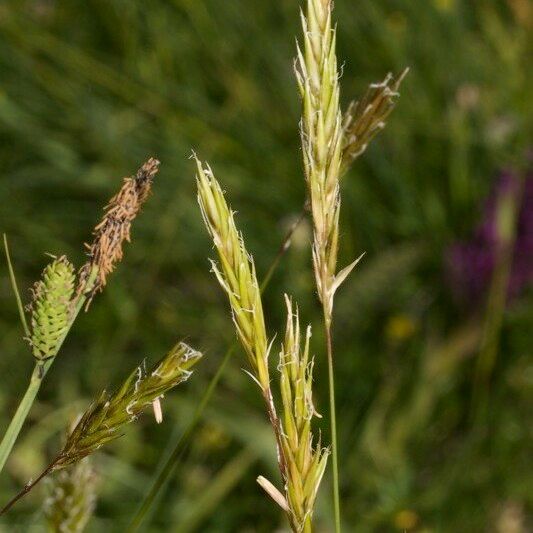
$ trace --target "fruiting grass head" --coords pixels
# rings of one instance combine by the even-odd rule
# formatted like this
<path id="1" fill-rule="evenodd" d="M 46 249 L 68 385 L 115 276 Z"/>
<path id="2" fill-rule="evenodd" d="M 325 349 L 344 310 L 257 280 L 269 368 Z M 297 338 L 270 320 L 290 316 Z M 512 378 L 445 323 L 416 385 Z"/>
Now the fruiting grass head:
<path id="1" fill-rule="evenodd" d="M 308 325 L 303 344 L 300 329 L 298 310 L 294 311 L 291 299 L 286 295 L 287 320 L 285 337 L 280 354 L 280 386 L 283 408 L 281 416 L 282 426 L 282 445 L 287 467 L 286 482 L 286 497 L 289 509 L 289 516 L 294 532 L 311 531 L 311 522 L 316 495 L 327 464 L 329 449 L 321 447 L 320 441 L 315 445 L 313 441 L 312 418 L 317 415 L 314 407 L 312 394 L 313 362 L 309 357 L 311 329 Z"/>
<path id="2" fill-rule="evenodd" d="M 136 368 L 117 391 L 111 395 L 104 391 L 96 401 L 89 407 L 68 437 L 65 446 L 54 463 L 54 470 L 65 467 L 76 462 L 94 452 L 104 444 L 122 436 L 121 431 L 125 425 L 137 419 L 144 409 L 152 404 L 155 400 L 163 397 L 165 393 L 180 383 L 188 379 L 191 374 L 191 367 L 201 358 L 201 353 L 180 342 L 161 360 L 151 370 L 146 371 L 143 364 Z"/>
<path id="3" fill-rule="evenodd" d="M 74 464 L 97 450 L 106 443 L 116 439 L 122 435 L 121 431 L 124 426 L 137 419 L 144 409 L 163 397 L 166 392 L 190 377 L 192 366 L 203 356 L 181 341 L 148 372 L 143 364 L 135 369 L 118 390 L 110 395 L 104 390 L 100 396 L 86 411 L 67 437 L 65 447 L 46 469 L 33 481 L 28 484 L 0 510 L 0 515 L 4 514 L 20 499 L 35 487 L 35 485 L 51 473 Z"/>
<path id="4" fill-rule="evenodd" d="M 343 145 L 341 174 L 346 172 L 355 159 L 361 155 L 375 136 L 384 129 L 388 117 L 396 105 L 399 94 L 398 90 L 409 69 L 405 69 L 396 79 L 390 72 L 381 83 L 371 84 L 363 98 L 358 101 L 352 101 L 343 117 Z"/>
<path id="5" fill-rule="evenodd" d="M 259 386 L 266 404 L 267 413 L 275 435 L 280 469 L 285 479 L 286 466 L 281 444 L 280 425 L 270 385 L 268 358 L 270 347 L 268 343 L 261 298 L 261 293 L 257 279 L 253 258 L 248 253 L 244 245 L 243 239 L 236 227 L 233 214 L 226 201 L 220 185 L 214 177 L 209 165 L 205 167 L 197 159 L 197 172 L 198 199 L 204 221 L 219 255 L 221 267 L 212 262 L 212 268 L 220 284 L 227 294 L 238 336 L 247 354 L 252 370 L 249 374 Z"/>
<path id="6" fill-rule="evenodd" d="M 95 228 L 93 233 L 94 237 L 92 244 L 87 245 L 89 261 L 80 269 L 80 283 L 78 287 L 78 293 L 89 292 L 91 297 L 106 285 L 107 277 L 114 269 L 116 265 L 123 257 L 123 243 L 130 240 L 131 225 L 150 193 L 153 180 L 159 168 L 159 161 L 151 158 L 140 168 L 135 176 L 125 178 L 122 188 L 110 201 L 104 209 L 105 213 L 101 221 Z M 96 275 L 95 283 L 90 287 L 86 287 L 91 274 Z"/>
<path id="7" fill-rule="evenodd" d="M 335 50 L 336 34 L 331 25 L 332 2 L 328 0 L 308 0 L 306 12 L 301 15 L 303 31 L 303 49 L 298 46 L 295 69 L 303 105 L 301 125 L 301 138 L 305 173 L 314 225 L 313 259 L 316 282 L 319 296 L 327 316 L 331 316 L 338 248 L 340 203 L 339 178 L 342 155 L 342 121 L 339 102 L 339 89 L 337 65 Z"/>
<path id="8" fill-rule="evenodd" d="M 75 277 L 74 266 L 63 256 L 54 260 L 44 269 L 41 280 L 36 283 L 32 291 L 33 299 L 29 306 L 31 314 L 31 330 L 29 339 L 34 357 L 41 362 L 56 356 L 61 342 L 69 327 L 72 308 L 71 302 L 74 291 Z"/>
<path id="9" fill-rule="evenodd" d="M 220 284 L 228 295 L 238 336 L 247 354 L 255 378 L 265 392 L 269 387 L 268 354 L 269 349 L 259 286 L 253 260 L 246 250 L 242 238 L 235 225 L 234 214 L 227 203 L 220 185 L 214 177 L 209 166 L 203 167 L 200 161 L 196 160 L 197 170 L 198 199 L 204 221 L 212 238 L 220 260 L 220 267 L 212 261 L 212 268 Z"/>

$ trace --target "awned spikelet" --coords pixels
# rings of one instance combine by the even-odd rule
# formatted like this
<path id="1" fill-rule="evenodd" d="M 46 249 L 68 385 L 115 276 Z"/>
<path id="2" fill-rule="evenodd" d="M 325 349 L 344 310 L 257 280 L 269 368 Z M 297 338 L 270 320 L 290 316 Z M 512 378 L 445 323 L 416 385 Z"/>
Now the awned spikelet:
<path id="1" fill-rule="evenodd" d="M 355 159 L 364 153 L 369 144 L 376 135 L 385 128 L 386 120 L 395 107 L 399 94 L 398 90 L 409 69 L 405 69 L 396 79 L 390 72 L 381 83 L 371 84 L 363 98 L 358 101 L 352 101 L 343 117 L 343 144 L 341 173 L 346 172 Z"/>
<path id="2" fill-rule="evenodd" d="M 300 350 L 300 332 L 297 318 L 292 312 L 290 300 L 286 299 L 289 313 L 285 343 L 280 356 L 280 385 L 283 404 L 283 417 L 278 417 L 271 388 L 268 364 L 269 349 L 260 291 L 253 259 L 244 246 L 242 235 L 238 232 L 232 211 L 227 203 L 222 190 L 209 167 L 204 167 L 197 159 L 197 179 L 199 203 L 206 226 L 212 238 L 220 260 L 220 267 L 212 262 L 213 270 L 220 284 L 228 296 L 237 333 L 250 362 L 252 371 L 251 376 L 260 386 L 276 441 L 279 467 L 285 492 L 285 496 L 265 477 L 259 476 L 257 480 L 260 485 L 287 514 L 293 531 L 298 533 L 311 531 L 311 520 L 316 494 L 326 466 L 328 451 L 318 446 L 314 448 L 310 423 L 314 410 L 312 403 L 312 366 L 309 362 L 309 332 L 306 338 L 305 350 Z"/>
<path id="3" fill-rule="evenodd" d="M 46 479 L 47 496 L 43 505 L 43 509 L 49 531 L 53 533 L 81 533 L 85 528 L 94 511 L 96 500 L 96 489 L 97 479 L 88 457 L 69 469 L 65 469 Z"/>
<path id="4" fill-rule="evenodd" d="M 130 240 L 131 225 L 150 193 L 153 180 L 159 168 L 160 162 L 152 157 L 140 168 L 135 176 L 124 178 L 123 186 L 117 194 L 112 198 L 104 209 L 105 213 L 101 221 L 94 229 L 94 238 L 92 244 L 87 245 L 89 261 L 80 269 L 80 281 L 77 293 L 89 292 L 89 301 L 96 292 L 101 291 L 106 284 L 107 276 L 112 273 L 116 265 L 123 257 L 123 243 Z M 91 287 L 86 287 L 93 272 L 97 276 Z"/>
<path id="5" fill-rule="evenodd" d="M 331 317 L 338 249 L 340 200 L 339 179 L 342 155 L 342 120 L 339 101 L 339 76 L 335 51 L 336 33 L 332 26 L 331 16 L 332 6 L 331 0 L 308 0 L 306 12 L 301 15 L 303 34 L 303 49 L 298 46 L 295 70 L 302 100 L 301 139 L 305 173 L 313 219 L 314 235 L 312 251 L 315 276 L 319 296 L 329 321 Z"/>
<path id="6" fill-rule="evenodd" d="M 313 236 L 312 251 L 313 267 L 318 296 L 323 308 L 328 368 L 330 419 L 331 433 L 335 532 L 340 533 L 341 527 L 335 404 L 333 349 L 331 333 L 335 292 L 357 264 L 358 259 L 337 272 L 337 263 L 340 231 L 339 225 L 341 198 L 339 182 L 343 160 L 343 150 L 346 133 L 343 128 L 339 96 L 339 74 L 336 52 L 336 31 L 332 24 L 333 0 L 307 0 L 305 12 L 301 13 L 303 36 L 303 47 L 298 46 L 295 69 L 302 102 L 301 139 L 305 176 L 313 222 Z"/>
<path id="7" fill-rule="evenodd" d="M 309 359 L 309 343 L 311 335 L 310 325 L 306 330 L 304 346 L 301 345 L 301 338 L 298 311 L 293 311 L 292 302 L 289 297 L 285 296 L 287 311 L 287 321 L 285 337 L 280 354 L 280 387 L 283 407 L 282 416 L 282 437 L 283 451 L 289 466 L 286 481 L 286 499 L 288 503 L 291 524 L 294 532 L 310 532 L 314 505 L 319 486 L 325 470 L 330 449 L 320 447 L 320 442 L 314 444 L 311 421 L 316 414 L 313 402 L 312 381 L 313 361 Z"/>
<path id="8" fill-rule="evenodd" d="M 54 470 L 61 468 L 76 462 L 94 452 L 104 444 L 121 436 L 120 430 L 127 424 L 137 419 L 140 414 L 157 399 L 162 398 L 166 392 L 189 378 L 192 373 L 190 369 L 203 355 L 181 341 L 162 359 L 148 372 L 143 365 L 136 368 L 117 391 L 111 395 L 104 391 L 82 416 L 77 425 L 67 438 L 65 446 L 55 462 Z"/>
<path id="9" fill-rule="evenodd" d="M 260 291 L 253 259 L 245 248 L 242 236 L 236 228 L 233 212 L 227 203 L 220 185 L 214 176 L 209 166 L 203 167 L 200 161 L 196 160 L 197 170 L 198 199 L 205 224 L 212 238 L 220 260 L 220 267 L 212 261 L 212 268 L 220 284 L 227 294 L 239 338 L 247 354 L 255 377 L 264 391 L 269 390 L 268 353 L 269 349 Z"/>
<path id="10" fill-rule="evenodd" d="M 233 212 L 227 203 L 220 185 L 214 176 L 209 166 L 203 167 L 200 161 L 196 159 L 197 171 L 198 200 L 205 224 L 212 238 L 220 260 L 220 269 L 216 263 L 212 262 L 212 269 L 219 283 L 228 296 L 237 333 L 243 347 L 247 354 L 252 371 L 250 375 L 259 386 L 266 404 L 267 413 L 274 432 L 278 449 L 278 458 L 282 475 L 285 476 L 286 466 L 281 447 L 280 425 L 270 385 L 268 362 L 270 346 L 268 342 L 260 290 L 258 282 L 253 258 L 246 250 L 243 239 L 236 226 Z"/>
<path id="11" fill-rule="evenodd" d="M 103 391 L 97 400 L 92 403 L 66 438 L 66 442 L 61 452 L 43 472 L 33 481 L 28 484 L 0 510 L 0 515 L 5 513 L 40 481 L 53 472 L 74 464 L 98 450 L 101 446 L 122 436 L 121 430 L 128 424 L 137 419 L 142 412 L 156 400 L 164 397 L 165 393 L 189 378 L 192 373 L 191 369 L 203 355 L 181 341 L 171 349 L 151 370 L 147 371 L 143 364 L 135 369 L 116 392 L 112 394 Z"/>
<path id="12" fill-rule="evenodd" d="M 73 265 L 63 256 L 53 261 L 44 269 L 41 280 L 36 283 L 33 289 L 33 299 L 29 307 L 31 311 L 31 335 L 29 339 L 34 357 L 42 361 L 56 356 L 59 346 L 67 331 L 70 323 L 71 305 L 71 300 L 74 292 L 75 276 Z"/>

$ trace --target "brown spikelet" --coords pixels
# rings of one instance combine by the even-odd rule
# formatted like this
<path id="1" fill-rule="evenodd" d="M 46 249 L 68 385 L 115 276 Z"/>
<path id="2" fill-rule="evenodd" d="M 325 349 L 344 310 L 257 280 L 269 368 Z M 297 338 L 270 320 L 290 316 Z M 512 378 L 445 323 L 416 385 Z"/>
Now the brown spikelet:
<path id="1" fill-rule="evenodd" d="M 363 154 L 374 137 L 385 128 L 387 118 L 395 108 L 399 95 L 399 88 L 409 69 L 407 68 L 396 77 L 389 73 L 381 83 L 371 84 L 363 98 L 358 101 L 352 101 L 343 117 L 343 144 L 341 174 L 345 173 L 359 156 Z"/>
<path id="2" fill-rule="evenodd" d="M 80 269 L 80 282 L 78 288 L 78 294 L 89 292 L 89 302 L 94 294 L 102 290 L 106 284 L 108 275 L 114 270 L 116 263 L 122 259 L 123 255 L 122 245 L 124 241 L 130 242 L 130 233 L 131 225 L 150 193 L 152 183 L 155 175 L 158 171 L 160 162 L 156 159 L 151 158 L 138 170 L 137 175 L 125 178 L 121 189 L 109 202 L 104 209 L 105 214 L 93 231 L 94 239 L 91 245 L 87 245 L 89 261 Z M 86 287 L 92 271 L 97 273 L 93 287 Z"/>

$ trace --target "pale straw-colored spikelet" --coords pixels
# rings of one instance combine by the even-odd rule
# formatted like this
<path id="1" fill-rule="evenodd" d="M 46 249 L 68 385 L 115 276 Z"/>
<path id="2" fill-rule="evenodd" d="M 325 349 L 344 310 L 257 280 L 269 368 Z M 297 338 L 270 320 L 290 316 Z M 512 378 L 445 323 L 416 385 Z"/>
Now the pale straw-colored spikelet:
<path id="1" fill-rule="evenodd" d="M 197 170 L 198 199 L 204 221 L 212 238 L 220 260 L 220 267 L 212 261 L 212 268 L 220 284 L 227 294 L 239 338 L 247 354 L 254 376 L 264 392 L 269 389 L 268 354 L 269 349 L 260 292 L 253 259 L 245 249 L 242 237 L 235 225 L 234 214 L 227 203 L 220 185 L 214 177 L 209 166 L 203 167 L 200 161 L 196 160 Z"/>
<path id="2" fill-rule="evenodd" d="M 70 325 L 71 314 L 72 310 L 71 303 L 74 291 L 75 277 L 74 266 L 63 256 L 53 260 L 44 270 L 41 279 L 34 286 L 32 290 L 32 302 L 28 305 L 31 315 L 31 324 L 29 341 L 35 358 L 42 361 L 55 357 L 62 341 Z"/>
<path id="3" fill-rule="evenodd" d="M 43 509 L 48 529 L 52 533 L 82 533 L 93 514 L 96 502 L 96 490 L 97 478 L 88 457 L 72 467 L 61 471 L 46 479 L 46 487 L 47 495 L 43 504 Z"/>
<path id="4" fill-rule="evenodd" d="M 301 124 L 301 136 L 305 175 L 309 194 L 314 227 L 313 256 L 314 269 L 319 298 L 323 304 L 326 317 L 330 319 L 332 311 L 338 248 L 340 199 L 339 188 L 339 179 L 342 157 L 342 144 L 343 140 L 342 121 L 339 100 L 339 76 L 335 51 L 336 34 L 331 24 L 332 1 L 328 0 L 308 0 L 306 12 L 301 14 L 303 30 L 303 48 L 298 46 L 295 70 L 303 104 Z"/>
<path id="5" fill-rule="evenodd" d="M 279 466 L 285 492 L 285 496 L 268 480 L 262 476 L 258 476 L 258 483 L 287 514 L 294 533 L 310 532 L 312 512 L 317 490 L 325 468 L 328 452 L 319 445 L 313 448 L 310 421 L 314 413 L 311 390 L 311 373 L 312 365 L 309 361 L 309 337 L 306 338 L 305 348 L 300 351 L 300 335 L 298 322 L 287 299 L 289 314 L 285 344 L 280 357 L 280 385 L 283 404 L 283 417 L 278 417 L 270 384 L 268 357 L 270 346 L 268 342 L 259 286 L 252 257 L 245 248 L 242 237 L 236 227 L 233 213 L 226 201 L 222 189 L 208 166 L 204 167 L 197 159 L 198 198 L 205 224 L 212 238 L 220 260 L 220 266 L 212 262 L 213 270 L 220 284 L 228 296 L 238 336 L 248 356 L 252 370 L 251 376 L 259 385 L 266 404 L 267 412 L 276 439 Z"/>
<path id="6" fill-rule="evenodd" d="M 280 467 L 283 477 L 285 470 L 285 462 L 281 447 L 280 425 L 270 385 L 268 358 L 271 345 L 268 343 L 260 291 L 253 259 L 246 249 L 241 235 L 236 227 L 233 213 L 226 201 L 222 189 L 213 174 L 209 166 L 204 167 L 197 158 L 197 173 L 198 199 L 204 221 L 212 238 L 220 260 L 220 267 L 212 261 L 212 268 L 220 284 L 228 296 L 237 333 L 243 347 L 246 351 L 251 368 L 251 376 L 259 386 L 266 404 L 267 413 L 275 434 Z"/>
<path id="7" fill-rule="evenodd" d="M 312 419 L 316 414 L 313 402 L 312 388 L 313 370 L 313 361 L 309 358 L 310 325 L 307 329 L 302 346 L 298 310 L 294 311 L 291 299 L 285 295 L 287 310 L 287 321 L 285 337 L 280 354 L 280 388 L 283 408 L 281 416 L 282 426 L 282 445 L 287 465 L 286 488 L 286 498 L 289 509 L 289 517 L 293 531 L 309 533 L 312 529 L 312 515 L 317 492 L 326 467 L 330 449 L 321 447 L 320 441 L 315 445 L 312 430 Z"/>
<path id="8" fill-rule="evenodd" d="M 371 84 L 363 98 L 358 101 L 352 101 L 343 117 L 343 145 L 341 174 L 347 171 L 355 159 L 362 155 L 372 140 L 386 126 L 386 120 L 395 107 L 399 96 L 399 87 L 410 69 L 405 69 L 396 79 L 390 72 L 381 83 Z"/>
<path id="9" fill-rule="evenodd" d="M 118 193 L 112 198 L 104 209 L 104 216 L 93 231 L 94 239 L 90 245 L 86 245 L 88 249 L 88 262 L 80 269 L 80 281 L 78 287 L 78 294 L 89 292 L 89 303 L 92 296 L 106 285 L 107 277 L 114 269 L 116 265 L 123 257 L 123 243 L 130 240 L 131 225 L 150 193 L 153 180 L 158 171 L 160 162 L 152 157 L 139 169 L 135 176 L 125 178 L 122 186 Z M 92 275 L 96 276 L 94 282 L 88 287 L 88 282 Z"/>

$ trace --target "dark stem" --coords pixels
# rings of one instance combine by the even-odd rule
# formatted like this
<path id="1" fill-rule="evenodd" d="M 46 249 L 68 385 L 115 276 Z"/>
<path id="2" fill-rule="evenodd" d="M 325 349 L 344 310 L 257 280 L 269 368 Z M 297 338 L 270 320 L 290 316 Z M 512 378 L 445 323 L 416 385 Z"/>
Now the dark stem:
<path id="1" fill-rule="evenodd" d="M 11 507 L 34 488 L 41 480 L 53 471 L 55 467 L 59 460 L 59 456 L 34 480 L 26 484 L 24 488 L 3 507 L 0 511 L 0 516 L 4 514 L 11 509 Z"/>
<path id="2" fill-rule="evenodd" d="M 304 206 L 298 217 L 290 227 L 286 234 L 284 239 L 281 244 L 276 255 L 269 268 L 262 282 L 260 287 L 261 291 L 269 284 L 270 280 L 278 265 L 284 255 L 289 248 L 291 244 L 292 238 L 296 230 L 303 220 L 306 215 L 306 206 Z"/>
<path id="3" fill-rule="evenodd" d="M 278 451 L 279 462 L 279 466 L 284 485 L 288 476 L 287 465 L 287 461 L 284 453 L 281 435 L 282 430 L 280 420 L 274 406 L 272 393 L 270 388 L 262 391 L 266 406 L 269 419 L 274 431 L 274 434 Z M 290 519 L 290 512 L 289 517 Z"/>

